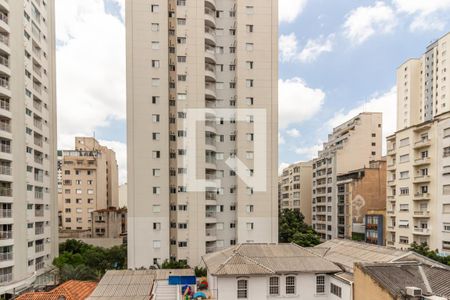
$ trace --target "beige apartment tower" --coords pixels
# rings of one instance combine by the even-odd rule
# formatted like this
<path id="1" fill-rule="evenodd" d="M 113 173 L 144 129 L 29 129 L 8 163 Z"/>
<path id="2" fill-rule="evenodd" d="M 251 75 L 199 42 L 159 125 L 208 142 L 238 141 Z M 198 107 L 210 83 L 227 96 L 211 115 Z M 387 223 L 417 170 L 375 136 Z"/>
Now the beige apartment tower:
<path id="1" fill-rule="evenodd" d="M 55 66 L 54 1 L 18 0 L 10 1 L 0 0 L 0 7 L 0 227 L 0 296 L 8 296 L 30 286 L 37 281 L 42 284 L 43 274 L 48 270 L 58 252 L 56 191 L 56 113 Z"/>
<path id="2" fill-rule="evenodd" d="M 248 242 L 278 242 L 277 170 L 278 160 L 277 126 L 278 110 L 277 100 L 278 60 L 277 37 L 278 23 L 277 0 L 240 1 L 234 0 L 126 0 L 127 61 L 128 170 L 128 264 L 130 268 L 148 267 L 162 262 L 166 259 L 187 260 L 191 266 L 199 265 L 202 255 L 239 243 Z M 264 188 L 252 186 L 252 179 L 262 175 L 257 184 L 263 184 Z M 193 119 L 198 121 L 186 127 L 187 122 Z"/>
<path id="3" fill-rule="evenodd" d="M 91 137 L 76 137 L 74 150 L 65 150 L 59 151 L 58 172 L 59 170 L 59 208 L 62 230 L 92 231 L 92 218 L 91 214 L 96 210 L 118 207 L 118 167 L 115 152 L 107 147 L 100 145 L 96 139 Z"/>
<path id="4" fill-rule="evenodd" d="M 387 245 L 397 248 L 407 249 L 411 243 L 427 243 L 431 249 L 436 249 L 443 254 L 450 254 L 450 87 L 448 83 L 450 66 L 450 35 L 449 33 L 427 47 L 426 53 L 419 59 L 410 59 L 397 69 L 397 85 L 398 93 L 397 106 L 399 107 L 397 132 L 387 139 L 388 162 L 387 171 Z"/>
<path id="5" fill-rule="evenodd" d="M 382 114 L 373 112 L 362 113 L 348 121 L 333 129 L 333 133 L 328 135 L 328 141 L 324 143 L 323 148 L 318 154 L 318 158 L 314 159 L 313 164 L 313 168 L 312 219 L 313 227 L 318 233 L 322 240 L 327 240 L 345 237 L 345 227 L 340 225 L 345 225 L 345 216 L 342 205 L 346 205 L 338 197 L 338 187 L 337 182 L 338 176 L 346 174 L 351 171 L 369 167 L 371 161 L 380 160 L 381 156 L 382 132 Z"/>
<path id="6" fill-rule="evenodd" d="M 309 225 L 311 225 L 312 199 L 312 161 L 308 162 L 301 162 L 295 163 L 283 169 L 281 176 L 279 176 L 279 205 L 280 209 L 290 209 L 299 211 L 305 216 L 305 222 Z"/>

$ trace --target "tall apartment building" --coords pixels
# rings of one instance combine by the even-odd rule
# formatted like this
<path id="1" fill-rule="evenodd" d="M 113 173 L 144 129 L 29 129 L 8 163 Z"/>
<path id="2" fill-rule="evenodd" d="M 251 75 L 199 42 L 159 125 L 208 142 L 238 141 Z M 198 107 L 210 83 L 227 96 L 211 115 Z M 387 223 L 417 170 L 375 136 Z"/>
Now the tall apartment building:
<path id="1" fill-rule="evenodd" d="M 242 242 L 274 242 L 278 241 L 277 176 L 277 90 L 278 62 L 277 35 L 278 25 L 277 0 L 240 1 L 234 0 L 126 0 L 127 61 L 128 165 L 128 267 L 148 267 L 168 259 L 187 260 L 192 267 L 200 263 L 202 255 Z M 255 188 L 250 181 L 265 172 L 260 181 L 266 188 Z M 185 125 L 196 116 L 207 120 Z M 241 162 L 231 168 L 236 156 Z M 204 182 L 201 189 L 192 181 Z M 264 116 L 260 122 L 261 111 Z"/>
<path id="2" fill-rule="evenodd" d="M 340 224 L 345 224 L 345 215 L 341 214 L 342 210 L 338 197 L 338 191 L 337 180 L 339 175 L 347 174 L 350 171 L 368 167 L 371 161 L 380 160 L 381 156 L 382 134 L 382 113 L 365 113 L 360 114 L 348 121 L 333 129 L 333 131 L 328 137 L 328 141 L 324 143 L 323 148 L 318 154 L 318 158 L 313 160 L 313 184 L 312 219 L 313 227 L 319 234 L 322 240 L 327 240 L 336 238 L 343 236 L 342 227 L 337 226 Z"/>
<path id="3" fill-rule="evenodd" d="M 0 228 L 0 295 L 8 296 L 42 279 L 42 275 L 47 271 L 58 251 L 56 192 L 56 117 L 55 62 L 54 1 L 20 0 L 9 1 L 1 0 L 0 5 Z"/>
<path id="4" fill-rule="evenodd" d="M 299 211 L 304 215 L 306 224 L 311 225 L 312 199 L 312 161 L 308 162 L 301 162 L 293 164 L 283 169 L 282 174 L 279 178 L 279 205 L 280 209 L 291 209 Z"/>
<path id="5" fill-rule="evenodd" d="M 397 248 L 408 248 L 412 242 L 421 243 L 425 242 L 433 249 L 437 249 L 441 252 L 450 254 L 450 86 L 448 82 L 450 50 L 450 33 L 428 46 L 421 58 L 408 60 L 397 69 L 397 86 L 398 92 L 397 105 L 399 109 L 398 118 L 397 132 L 391 136 L 387 138 L 388 149 L 387 202 L 387 245 Z"/>
<path id="6" fill-rule="evenodd" d="M 91 137 L 76 137 L 74 150 L 61 150 L 58 154 L 60 161 L 58 162 L 59 172 L 59 207 L 61 223 L 61 228 L 65 230 L 76 230 L 91 231 L 92 227 L 92 212 L 96 210 L 118 207 L 118 167 L 115 152 L 107 147 L 100 145 L 96 139 Z"/>
<path id="7" fill-rule="evenodd" d="M 338 234 L 338 238 L 364 240 L 366 231 L 366 215 L 369 210 L 386 210 L 386 159 L 378 161 L 371 161 L 369 165 L 357 170 L 353 170 L 337 176 Z"/>

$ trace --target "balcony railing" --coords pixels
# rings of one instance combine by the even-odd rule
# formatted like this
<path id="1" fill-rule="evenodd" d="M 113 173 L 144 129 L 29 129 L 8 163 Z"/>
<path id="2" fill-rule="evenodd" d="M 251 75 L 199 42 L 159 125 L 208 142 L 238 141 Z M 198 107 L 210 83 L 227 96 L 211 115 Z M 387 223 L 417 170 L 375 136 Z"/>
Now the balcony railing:
<path id="1" fill-rule="evenodd" d="M 44 232 L 44 227 L 36 227 L 35 230 L 35 234 L 38 235 L 43 234 Z"/>
<path id="2" fill-rule="evenodd" d="M 0 109 L 7 110 L 5 111 L 10 111 L 10 104 L 8 100 L 2 98 L 1 100 L 0 98 Z"/>
<path id="3" fill-rule="evenodd" d="M 4 122 L 0 122 L 0 130 L 3 131 L 7 132 L 11 132 L 11 125 L 8 123 Z"/>
<path id="4" fill-rule="evenodd" d="M 12 173 L 12 168 L 10 166 L 4 165 L 0 165 L 0 174 L 5 175 L 11 175 Z"/>
<path id="5" fill-rule="evenodd" d="M 8 67 L 9 67 L 9 59 L 3 56 L 0 56 L 0 64 L 5 66 Z"/>
<path id="6" fill-rule="evenodd" d="M 43 217 L 44 215 L 44 210 L 40 209 L 39 210 L 35 210 L 35 217 Z"/>
<path id="7" fill-rule="evenodd" d="M 35 252 L 40 252 L 44 251 L 44 244 L 37 244 L 35 247 Z"/>
<path id="8" fill-rule="evenodd" d="M 9 46 L 9 37 L 7 35 L 1 34 L 0 35 L 0 43 L 2 43 L 8 46 Z"/>
<path id="9" fill-rule="evenodd" d="M 5 240 L 12 239 L 13 233 L 12 235 L 12 231 L 0 231 L 0 240 Z"/>
<path id="10" fill-rule="evenodd" d="M 216 218 L 217 214 L 217 212 L 213 211 L 206 211 L 205 216 L 208 218 Z"/>
<path id="11" fill-rule="evenodd" d="M 12 281 L 12 273 L 8 273 L 6 274 L 1 274 L 0 277 L 0 283 L 3 283 Z"/>
<path id="12" fill-rule="evenodd" d="M 35 198 L 38 199 L 43 199 L 43 192 L 41 191 L 35 191 Z"/>
<path id="13" fill-rule="evenodd" d="M 12 216 L 12 209 L 0 209 L 0 217 L 3 218 L 11 218 Z"/>
<path id="14" fill-rule="evenodd" d="M 0 86 L 5 87 L 3 88 L 9 89 L 9 80 L 5 78 L 0 78 Z"/>
<path id="15" fill-rule="evenodd" d="M 0 20 L 7 24 L 8 24 L 9 21 L 8 16 L 8 15 L 3 12 L 0 11 Z"/>
<path id="16" fill-rule="evenodd" d="M 7 261 L 9 261 L 13 259 L 13 253 L 11 252 L 8 252 L 4 253 L 0 253 L 0 262 Z"/>
<path id="17" fill-rule="evenodd" d="M 12 189 L 7 187 L 0 187 L 0 196 L 5 197 L 12 197 Z"/>

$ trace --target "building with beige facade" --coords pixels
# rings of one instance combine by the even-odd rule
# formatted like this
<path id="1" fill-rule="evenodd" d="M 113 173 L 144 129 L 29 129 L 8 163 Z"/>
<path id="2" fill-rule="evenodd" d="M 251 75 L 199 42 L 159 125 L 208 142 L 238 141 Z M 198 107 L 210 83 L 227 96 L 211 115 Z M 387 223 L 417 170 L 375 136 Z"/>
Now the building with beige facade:
<path id="1" fill-rule="evenodd" d="M 428 46 L 425 54 L 420 59 L 410 59 L 397 69 L 397 85 L 398 93 L 397 106 L 399 107 L 397 132 L 387 138 L 388 163 L 387 188 L 387 245 L 397 248 L 408 248 L 412 242 L 427 243 L 431 249 L 436 249 L 440 252 L 450 254 L 450 89 L 448 82 L 450 35 L 449 33 L 437 41 Z"/>
<path id="2" fill-rule="evenodd" d="M 337 176 L 337 192 L 338 238 L 354 239 L 359 240 L 365 240 L 366 218 L 366 214 L 371 210 L 386 210 L 386 159 L 376 161 L 371 161 L 368 166 L 342 174 Z"/>
<path id="3" fill-rule="evenodd" d="M 279 177 L 279 205 L 280 209 L 290 209 L 300 211 L 304 216 L 307 224 L 311 225 L 312 199 L 312 161 L 308 162 L 301 162 L 293 164 L 283 169 L 282 173 Z"/>
<path id="4" fill-rule="evenodd" d="M 319 151 L 318 158 L 313 160 L 312 207 L 312 221 L 313 227 L 318 233 L 323 241 L 339 237 L 344 237 L 345 233 L 339 224 L 345 223 L 345 217 L 342 213 L 342 206 L 339 202 L 338 195 L 338 176 L 346 174 L 351 171 L 369 167 L 371 161 L 381 160 L 382 129 L 382 113 L 366 112 L 360 114 L 335 128 L 332 133 L 328 135 L 328 141 L 323 145 L 323 149 Z"/>
<path id="5" fill-rule="evenodd" d="M 51 267 L 53 258 L 58 254 L 57 232 L 56 180 L 56 110 L 55 61 L 54 1 L 16 1 L 0 1 L 0 227 L 0 298 L 7 297 L 29 287 L 34 283 L 42 284 L 46 272 Z"/>
<path id="6" fill-rule="evenodd" d="M 91 137 L 76 137 L 74 150 L 63 150 L 59 151 L 60 194 L 59 195 L 61 226 L 62 230 L 91 231 L 92 227 L 92 222 L 91 213 L 96 210 L 114 207 L 118 207 L 118 167 L 114 151 L 106 147 L 99 144 L 98 141 Z"/>
<path id="7" fill-rule="evenodd" d="M 278 144 L 277 140 L 278 24 L 277 0 L 240 1 L 223 0 L 186 1 L 182 0 L 126 0 L 128 155 L 128 264 L 129 268 L 149 267 L 168 259 L 187 260 L 191 267 L 200 264 L 202 255 L 239 243 L 274 242 L 278 241 L 278 203 L 277 194 Z"/>
<path id="8" fill-rule="evenodd" d="M 111 208 L 97 210 L 93 211 L 91 217 L 92 221 L 91 238 L 119 238 L 123 236 L 127 233 L 127 208 L 121 208 L 109 207 Z"/>

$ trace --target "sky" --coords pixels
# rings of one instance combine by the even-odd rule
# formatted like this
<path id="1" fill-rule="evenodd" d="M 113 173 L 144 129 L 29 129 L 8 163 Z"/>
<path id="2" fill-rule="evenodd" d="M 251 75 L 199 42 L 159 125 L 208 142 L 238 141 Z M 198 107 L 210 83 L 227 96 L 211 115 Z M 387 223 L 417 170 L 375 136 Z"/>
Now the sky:
<path id="1" fill-rule="evenodd" d="M 280 168 L 294 162 L 313 159 L 332 128 L 363 111 L 383 112 L 383 135 L 387 136 L 395 131 L 396 117 L 396 68 L 410 57 L 420 57 L 428 44 L 450 31 L 450 0 L 387 0 L 383 1 L 349 0 L 279 0 L 279 157 Z M 60 149 L 74 148 L 74 136 L 95 136 L 101 143 L 114 149 L 118 157 L 120 182 L 126 182 L 126 96 L 124 0 L 56 0 L 57 76 L 58 102 L 58 145 Z"/>

